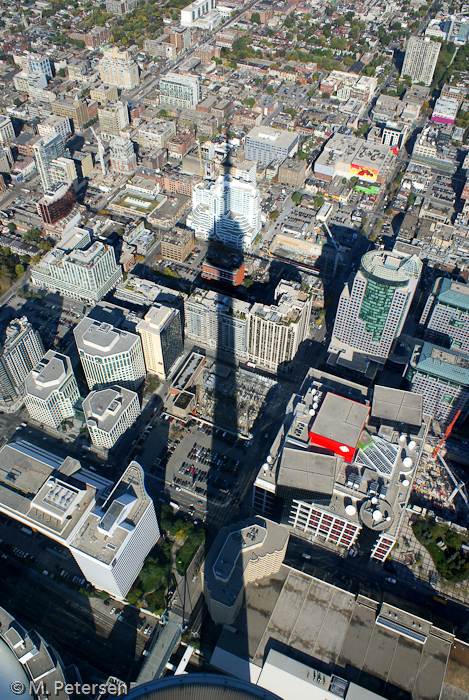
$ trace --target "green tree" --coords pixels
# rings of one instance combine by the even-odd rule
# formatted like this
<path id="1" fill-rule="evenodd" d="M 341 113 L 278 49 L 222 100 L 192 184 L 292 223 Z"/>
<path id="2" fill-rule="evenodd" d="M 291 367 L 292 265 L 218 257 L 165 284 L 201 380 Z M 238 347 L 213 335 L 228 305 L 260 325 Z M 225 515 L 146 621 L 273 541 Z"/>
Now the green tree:
<path id="1" fill-rule="evenodd" d="M 278 210 L 274 210 L 270 212 L 269 216 L 270 220 L 275 221 L 278 217 L 280 213 Z"/>
<path id="2" fill-rule="evenodd" d="M 66 69 L 64 68 L 60 68 L 58 72 L 58 74 L 61 78 L 65 78 L 66 76 Z"/>
<path id="3" fill-rule="evenodd" d="M 323 206 L 324 202 L 324 198 L 321 196 L 315 196 L 313 201 L 315 209 L 319 209 Z"/>
<path id="4" fill-rule="evenodd" d="M 242 100 L 242 104 L 246 106 L 253 107 L 256 101 L 255 98 L 247 98 Z"/>
<path id="5" fill-rule="evenodd" d="M 23 265 L 21 264 L 16 264 L 15 269 L 15 274 L 18 276 L 20 276 L 24 273 L 25 269 Z"/>
<path id="6" fill-rule="evenodd" d="M 274 88 L 273 86 L 269 84 L 266 88 L 266 93 L 270 95 L 272 95 L 274 92 Z"/>
<path id="7" fill-rule="evenodd" d="M 17 228 L 15 223 L 11 222 L 10 222 L 7 227 L 10 232 L 11 233 L 15 233 Z"/>
<path id="8" fill-rule="evenodd" d="M 360 32 L 359 28 L 357 25 L 353 25 L 350 32 L 350 37 L 351 35 L 352 39 L 357 40 L 359 36 Z"/>
<path id="9" fill-rule="evenodd" d="M 261 21 L 259 12 L 253 12 L 251 16 L 251 22 L 256 24 L 259 25 L 261 24 Z"/>
<path id="10" fill-rule="evenodd" d="M 301 192 L 297 191 L 292 195 L 292 200 L 295 204 L 299 204 L 301 200 L 302 196 Z"/>

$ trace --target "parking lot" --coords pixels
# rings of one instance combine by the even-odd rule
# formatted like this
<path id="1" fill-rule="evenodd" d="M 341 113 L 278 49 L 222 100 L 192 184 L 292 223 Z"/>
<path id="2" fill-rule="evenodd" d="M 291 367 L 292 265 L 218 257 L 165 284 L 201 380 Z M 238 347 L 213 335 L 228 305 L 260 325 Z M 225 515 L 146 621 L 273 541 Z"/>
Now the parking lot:
<path id="1" fill-rule="evenodd" d="M 203 514 L 208 507 L 209 502 L 219 505 L 234 500 L 242 490 L 249 475 L 242 469 L 245 462 L 246 446 L 244 442 L 220 429 L 214 429 L 209 426 L 193 426 L 191 430 L 181 432 L 178 438 L 170 438 L 166 455 L 160 455 L 156 461 L 156 468 L 162 476 L 164 469 L 166 490 L 173 502 L 177 502 L 178 492 L 184 491 L 186 495 L 193 497 L 188 509 L 193 514 Z"/>

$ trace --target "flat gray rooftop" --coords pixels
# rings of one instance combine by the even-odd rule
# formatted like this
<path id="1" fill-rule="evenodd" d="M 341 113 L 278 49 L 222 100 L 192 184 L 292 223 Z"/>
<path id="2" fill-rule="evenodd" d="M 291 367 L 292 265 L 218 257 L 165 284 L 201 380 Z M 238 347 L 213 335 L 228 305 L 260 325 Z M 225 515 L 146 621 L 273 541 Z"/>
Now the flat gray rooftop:
<path id="1" fill-rule="evenodd" d="M 422 415 L 423 397 L 419 394 L 409 392 L 382 386 L 375 386 L 372 405 L 371 416 L 386 422 L 396 422 L 419 426 L 422 424 Z"/>
<path id="2" fill-rule="evenodd" d="M 311 432 L 318 435 L 340 443 L 355 447 L 357 444 L 369 413 L 369 407 L 351 400 L 329 392 L 324 399 L 311 429 Z"/>
<path id="3" fill-rule="evenodd" d="M 277 574 L 246 586 L 244 603 L 233 625 L 235 632 L 224 629 L 210 663 L 242 678 L 255 677 L 255 667 L 261 668 L 270 649 L 276 649 L 304 662 L 308 657 L 312 667 L 326 673 L 334 673 L 373 692 L 395 698 L 399 697 L 399 689 L 411 694 L 413 700 L 438 700 L 445 675 L 446 666 L 454 636 L 424 618 L 430 614 L 420 610 L 420 615 L 400 608 L 397 601 L 391 597 L 382 604 L 362 595 L 358 596 L 284 565 Z M 396 620 L 396 630 L 391 629 L 378 623 L 379 615 Z M 411 639 L 414 624 L 424 637 L 424 643 Z"/>

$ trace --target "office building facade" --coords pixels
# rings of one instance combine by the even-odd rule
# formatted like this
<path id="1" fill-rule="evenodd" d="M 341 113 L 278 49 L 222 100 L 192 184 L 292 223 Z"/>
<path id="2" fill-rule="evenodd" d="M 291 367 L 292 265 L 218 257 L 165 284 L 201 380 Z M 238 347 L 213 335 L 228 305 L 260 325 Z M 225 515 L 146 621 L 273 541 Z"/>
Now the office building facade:
<path id="1" fill-rule="evenodd" d="M 110 449 L 116 444 L 121 436 L 130 428 L 140 415 L 140 405 L 138 395 L 134 392 L 124 388 L 118 386 L 91 392 L 83 401 L 83 409 L 88 430 L 92 441 L 95 446 Z"/>
<path id="2" fill-rule="evenodd" d="M 407 257 L 385 251 L 371 250 L 363 256 L 359 269 L 351 285 L 347 282 L 340 296 L 329 352 L 338 357 L 338 364 L 342 361 L 359 362 L 363 359 L 364 365 L 370 360 L 382 364 L 386 361 L 394 340 L 401 332 L 415 291 L 417 287 L 422 269 L 422 262 L 414 255 Z"/>
<path id="3" fill-rule="evenodd" d="M 15 137 L 15 132 L 10 118 L 0 114 L 0 141 L 1 145 L 9 145 Z"/>
<path id="4" fill-rule="evenodd" d="M 0 400 L 6 404 L 13 404 L 24 393 L 24 382 L 28 374 L 38 363 L 44 355 L 44 348 L 39 334 L 28 321 L 27 317 L 23 316 L 19 319 L 12 320 L 6 329 L 4 342 L 1 349 L 0 364 Z"/>
<path id="5" fill-rule="evenodd" d="M 234 179 L 231 175 L 218 176 L 217 181 L 204 181 L 199 183 L 194 187 L 192 197 L 192 212 L 188 219 L 188 226 L 194 230 L 196 238 L 203 241 L 211 240 L 220 242 L 231 247 L 248 251 L 261 231 L 261 211 L 259 190 L 251 184 L 243 181 Z"/>
<path id="6" fill-rule="evenodd" d="M 174 73 L 169 73 L 160 79 L 160 103 L 193 110 L 201 99 L 201 89 L 198 77 L 190 75 L 182 75 Z"/>
<path id="7" fill-rule="evenodd" d="M 137 324 L 136 329 L 141 338 L 146 368 L 147 372 L 153 373 L 163 380 L 167 379 L 176 362 L 182 355 L 184 350 L 183 337 L 183 331 L 180 311 L 161 304 L 154 304 L 141 321 Z"/>
<path id="8" fill-rule="evenodd" d="M 275 291 L 276 305 L 267 305 L 256 303 L 252 306 L 249 316 L 247 340 L 247 349 L 249 361 L 272 372 L 290 371 L 289 363 L 294 359 L 300 345 L 309 336 L 309 326 L 312 308 L 312 295 L 300 289 L 298 285 L 289 282 L 281 281 Z"/>
<path id="9" fill-rule="evenodd" d="M 4 445 L 0 452 L 0 458 L 6 474 L 15 473 L 14 486 L 0 474 L 0 512 L 67 548 L 91 585 L 123 601 L 141 569 L 145 559 L 160 537 L 160 532 L 153 502 L 146 491 L 144 471 L 137 462 L 132 461 L 114 487 L 112 481 L 81 467 L 80 462 L 70 456 L 64 459 L 24 441 Z M 102 505 L 97 505 L 102 498 L 106 499 Z"/>
<path id="10" fill-rule="evenodd" d="M 65 143 L 61 133 L 52 132 L 41 138 L 33 144 L 33 150 L 37 169 L 40 176 L 42 187 L 45 193 L 53 183 L 51 175 L 51 163 L 65 154 Z"/>
<path id="11" fill-rule="evenodd" d="M 129 113 L 127 105 L 121 102 L 116 103 L 105 107 L 98 108 L 99 123 L 102 137 L 106 139 L 110 139 L 115 136 L 119 136 L 121 132 L 129 125 Z"/>
<path id="12" fill-rule="evenodd" d="M 115 385 L 136 391 L 144 380 L 146 375 L 144 358 L 140 336 L 134 333 L 114 326 L 107 322 L 102 322 L 86 316 L 74 329 L 74 334 L 78 352 L 88 386 L 90 390 L 101 389 Z"/>
<path id="13" fill-rule="evenodd" d="M 299 135 L 286 131 L 277 130 L 270 127 L 260 126 L 252 129 L 247 135 L 245 139 L 245 156 L 246 160 L 254 161 L 261 164 L 268 165 L 273 162 L 281 163 L 287 159 L 293 157 L 298 150 L 299 144 Z"/>
<path id="14" fill-rule="evenodd" d="M 413 36 L 408 39 L 401 75 L 404 76 L 409 75 L 412 79 L 413 84 L 421 82 L 427 86 L 431 85 L 441 46 L 439 42 L 432 41 L 427 38 L 424 39 Z"/>
<path id="15" fill-rule="evenodd" d="M 382 562 L 386 559 L 397 539 L 423 451 L 431 417 L 422 412 L 421 397 L 386 387 L 375 387 L 372 406 L 367 404 L 367 388 L 310 369 L 298 394 L 293 394 L 285 412 L 285 420 L 271 446 L 266 462 L 261 468 L 254 483 L 252 509 L 256 512 L 301 532 L 312 541 L 347 550 L 356 549 L 363 555 Z M 403 430 L 407 431 L 409 440 L 400 439 Z"/>
<path id="16" fill-rule="evenodd" d="M 73 184 L 66 184 L 62 181 L 51 185 L 45 192 L 44 196 L 36 204 L 37 210 L 45 224 L 52 225 L 68 216 L 74 209 L 76 202 L 76 196 Z"/>
<path id="17" fill-rule="evenodd" d="M 455 350 L 469 354 L 469 286 L 444 278 L 438 278 L 432 291 L 428 298 L 420 319 L 420 324 L 425 326 L 425 340 L 441 345 L 447 346 Z"/>
<path id="18" fill-rule="evenodd" d="M 54 428 L 58 428 L 64 420 L 74 416 L 74 408 L 80 400 L 79 390 L 69 357 L 49 349 L 42 359 L 27 376 L 25 382 L 25 405 L 31 418 L 36 421 Z"/>
<path id="19" fill-rule="evenodd" d="M 131 54 L 127 51 L 120 51 L 115 47 L 110 50 L 106 50 L 103 57 L 99 62 L 99 69 L 102 82 L 113 85 L 125 90 L 132 90 L 140 85 L 139 71 L 136 62 L 131 58 Z"/>
<path id="20" fill-rule="evenodd" d="M 125 174 L 130 174 L 137 169 L 137 160 L 133 142 L 129 139 L 119 136 L 116 137 L 113 137 L 110 143 L 110 166 L 112 171 Z"/>
<path id="21" fill-rule="evenodd" d="M 51 133 L 60 133 L 64 141 L 68 139 L 72 132 L 70 118 L 57 115 L 52 115 L 39 124 L 37 128 L 39 136 L 45 136 Z"/>
<path id="22" fill-rule="evenodd" d="M 74 99 L 68 98 L 57 100 L 51 104 L 52 112 L 57 115 L 68 118 L 73 124 L 75 130 L 82 128 L 91 118 L 86 101 L 76 96 Z"/>
<path id="23" fill-rule="evenodd" d="M 100 242 L 95 242 L 86 249 L 78 249 L 68 253 L 56 248 L 48 252 L 38 264 L 31 268 L 31 282 L 39 287 L 53 290 L 65 296 L 85 301 L 93 305 L 102 300 L 105 295 L 115 287 L 122 278 L 122 268 L 116 264 L 114 249 Z"/>
<path id="24" fill-rule="evenodd" d="M 469 398 L 469 356 L 455 350 L 450 350 L 430 343 L 426 342 L 422 345 L 416 345 L 407 368 L 406 377 L 410 384 L 410 391 L 422 395 L 424 411 L 434 417 L 443 429 L 449 425 L 459 410 L 463 410 Z"/>

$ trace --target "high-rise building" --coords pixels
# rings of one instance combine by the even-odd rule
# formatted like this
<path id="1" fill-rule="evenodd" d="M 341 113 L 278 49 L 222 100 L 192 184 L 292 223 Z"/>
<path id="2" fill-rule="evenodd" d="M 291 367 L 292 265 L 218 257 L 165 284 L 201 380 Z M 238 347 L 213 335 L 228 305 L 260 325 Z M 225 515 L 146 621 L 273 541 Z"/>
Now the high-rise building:
<path id="1" fill-rule="evenodd" d="M 122 268 L 116 264 L 114 249 L 100 242 L 95 242 L 86 249 L 73 250 L 69 254 L 57 248 L 48 252 L 35 267 L 31 268 L 31 277 L 32 283 L 42 288 L 51 289 L 65 296 L 82 300 L 92 304 L 98 303 L 122 278 Z"/>
<path id="2" fill-rule="evenodd" d="M 288 371 L 290 363 L 294 358 L 301 343 L 308 337 L 312 306 L 312 295 L 308 292 L 301 289 L 298 284 L 281 281 L 275 291 L 276 305 L 253 304 L 249 316 L 247 346 L 248 357 L 249 361 L 272 372 L 283 371 Z"/>
<path id="3" fill-rule="evenodd" d="M 36 162 L 36 166 L 40 176 L 42 185 L 44 192 L 49 189 L 52 184 L 50 164 L 55 160 L 63 156 L 65 152 L 65 143 L 61 133 L 52 132 L 51 133 L 38 139 L 33 145 L 33 150 Z"/>
<path id="4" fill-rule="evenodd" d="M 68 216 L 74 209 L 76 202 L 76 196 L 73 184 L 67 184 L 63 182 L 57 182 L 49 187 L 45 192 L 44 196 L 37 202 L 36 207 L 45 224 L 53 225 Z"/>
<path id="5" fill-rule="evenodd" d="M 422 82 L 427 86 L 431 85 L 441 46 L 439 42 L 432 41 L 427 38 L 423 39 L 412 35 L 408 40 L 401 74 L 402 76 L 409 75 L 414 83 Z"/>
<path id="6" fill-rule="evenodd" d="M 75 327 L 74 332 L 75 339 L 86 380 L 90 390 L 101 389 L 115 385 L 136 391 L 145 378 L 146 372 L 141 340 L 139 335 L 121 328 L 122 320 L 117 314 L 111 313 L 108 321 L 103 321 L 87 316 Z"/>
<path id="7" fill-rule="evenodd" d="M 138 396 L 135 392 L 116 386 L 92 392 L 83 400 L 83 410 L 92 442 L 95 446 L 110 449 L 116 444 L 119 439 L 133 424 L 140 414 L 140 405 Z"/>
<path id="8" fill-rule="evenodd" d="M 204 16 L 216 7 L 216 0 L 196 0 L 180 10 L 181 27 L 189 27 L 198 19 Z"/>
<path id="9" fill-rule="evenodd" d="M 25 382 L 25 405 L 31 418 L 40 423 L 56 428 L 66 419 L 74 416 L 74 406 L 79 402 L 80 396 L 76 380 L 69 357 L 49 349 L 42 359 L 27 376 Z"/>
<path id="10" fill-rule="evenodd" d="M 14 403 L 23 393 L 25 379 L 29 373 L 37 364 L 44 355 L 44 348 L 39 334 L 28 321 L 27 317 L 23 316 L 19 319 L 12 320 L 7 328 L 0 358 L 0 400 L 7 404 Z"/>
<path id="11" fill-rule="evenodd" d="M 195 289 L 193 293 L 186 297 L 184 304 L 185 328 L 185 335 L 197 344 L 226 353 L 242 361 L 247 361 L 247 338 L 249 314 L 252 305 L 218 292 Z"/>
<path id="12" fill-rule="evenodd" d="M 144 471 L 137 462 L 132 461 L 114 487 L 112 481 L 81 467 L 80 462 L 70 457 L 64 459 L 24 441 L 4 445 L 0 452 L 1 469 L 0 476 L 0 512 L 67 548 L 71 553 L 89 583 L 95 587 L 123 600 L 139 573 L 146 557 L 160 536 L 154 505 L 145 488 Z M 105 497 L 104 503 L 97 505 Z"/>
<path id="13" fill-rule="evenodd" d="M 189 227 L 194 229 L 196 238 L 203 241 L 210 240 L 218 241 L 231 247 L 246 250 L 250 248 L 254 240 L 261 231 L 261 211 L 259 190 L 252 184 L 235 179 L 230 175 L 218 176 L 217 181 L 203 181 L 194 187 L 192 197 L 192 212 L 188 220 Z"/>
<path id="14" fill-rule="evenodd" d="M 115 15 L 119 16 L 123 16 L 128 13 L 132 11 L 137 5 L 137 0 L 106 0 L 106 12 Z"/>
<path id="15" fill-rule="evenodd" d="M 65 141 L 70 136 L 72 132 L 70 120 L 68 117 L 56 115 L 55 114 L 48 117 L 37 126 L 39 136 L 45 136 L 51 133 L 60 133 Z"/>
<path id="16" fill-rule="evenodd" d="M 79 129 L 90 120 L 91 116 L 89 112 L 87 103 L 84 99 L 80 99 L 77 94 L 74 99 L 66 98 L 54 101 L 51 105 L 52 112 L 57 115 L 64 117 L 66 117 L 72 121 L 75 130 Z"/>
<path id="17" fill-rule="evenodd" d="M 440 423 L 440 427 L 445 428 L 450 424 L 458 411 L 464 408 L 469 398 L 469 356 L 456 350 L 451 350 L 427 342 L 415 346 L 407 368 L 406 377 L 410 384 L 410 391 L 422 395 L 424 411 L 432 416 Z"/>
<path id="18" fill-rule="evenodd" d="M 119 136 L 121 132 L 129 125 L 129 114 L 127 104 L 119 102 L 98 109 L 98 115 L 102 138 L 109 139 L 115 136 Z"/>
<path id="19" fill-rule="evenodd" d="M 110 103 L 118 101 L 118 91 L 116 85 L 110 85 L 100 84 L 90 90 L 90 99 L 94 100 L 102 105 L 106 105 Z M 99 116 L 99 110 L 98 113 Z"/>
<path id="20" fill-rule="evenodd" d="M 160 103 L 194 110 L 197 104 L 201 99 L 201 89 L 198 77 L 190 75 L 183 75 L 175 73 L 169 73 L 160 78 Z"/>
<path id="21" fill-rule="evenodd" d="M 181 315 L 178 309 L 171 308 L 161 304 L 154 304 L 149 310 L 143 319 L 137 324 L 136 329 L 141 338 L 146 368 L 147 372 L 155 373 L 162 380 L 167 379 L 177 360 L 182 356 L 184 348 Z"/>
<path id="22" fill-rule="evenodd" d="M 438 278 L 431 293 L 428 298 L 420 319 L 420 324 L 426 325 L 425 334 L 425 340 L 457 350 L 469 354 L 469 286 L 444 278 Z"/>
<path id="23" fill-rule="evenodd" d="M 269 454 L 254 483 L 252 505 L 253 511 L 301 532 L 312 541 L 347 550 L 353 547 L 363 555 L 383 562 L 395 544 L 402 524 L 430 424 L 430 416 L 422 412 L 422 401 L 419 395 L 386 387 L 375 387 L 372 406 L 368 404 L 366 387 L 310 369 L 298 394 L 293 394 L 286 408 L 284 421 L 269 450 Z"/>
<path id="24" fill-rule="evenodd" d="M 245 159 L 268 165 L 273 162 L 280 163 L 293 156 L 298 150 L 299 142 L 299 138 L 298 134 L 279 130 L 264 126 L 255 127 L 246 135 L 245 142 Z"/>
<path id="25" fill-rule="evenodd" d="M 0 141 L 1 145 L 9 145 L 15 137 L 15 132 L 10 118 L 0 114 Z"/>
<path id="26" fill-rule="evenodd" d="M 110 144 L 110 161 L 111 171 L 122 173 L 129 174 L 135 171 L 137 167 L 137 160 L 133 142 L 129 139 L 120 136 L 112 137 Z"/>
<path id="27" fill-rule="evenodd" d="M 289 539 L 289 532 L 286 528 L 259 516 L 247 520 L 223 527 L 218 533 L 206 557 L 202 573 L 205 600 L 211 617 L 216 623 L 229 625 L 233 624 L 245 598 L 245 585 L 278 572 L 283 562 Z"/>
<path id="28" fill-rule="evenodd" d="M 135 88 L 140 84 L 139 71 L 136 62 L 131 58 L 131 54 L 127 51 L 120 51 L 115 47 L 110 50 L 106 50 L 102 58 L 99 62 L 100 77 L 103 82 L 111 85 L 115 85 L 119 88 L 126 90 L 131 90 Z"/>
<path id="29" fill-rule="evenodd" d="M 72 184 L 77 178 L 77 173 L 74 160 L 70 158 L 60 157 L 50 162 L 49 170 L 51 185 L 65 183 L 68 185 Z"/>
<path id="30" fill-rule="evenodd" d="M 415 291 L 417 287 L 422 269 L 422 262 L 414 255 L 407 257 L 396 252 L 373 250 L 363 256 L 359 269 L 352 283 L 348 282 L 341 293 L 329 349 L 331 356 L 330 360 L 365 373 L 369 371 L 370 363 L 384 364 L 389 354 L 393 341 L 401 332 Z"/>

